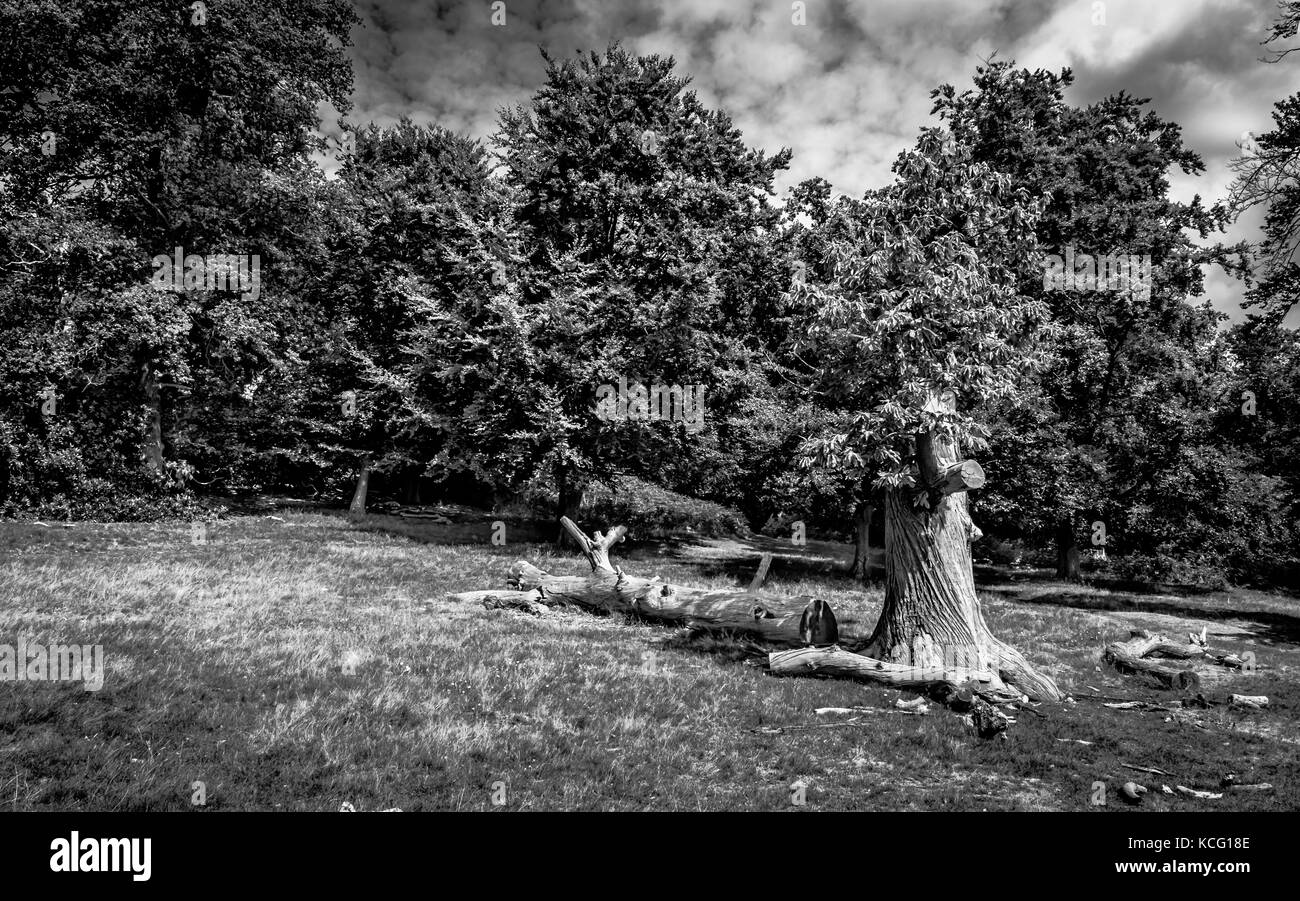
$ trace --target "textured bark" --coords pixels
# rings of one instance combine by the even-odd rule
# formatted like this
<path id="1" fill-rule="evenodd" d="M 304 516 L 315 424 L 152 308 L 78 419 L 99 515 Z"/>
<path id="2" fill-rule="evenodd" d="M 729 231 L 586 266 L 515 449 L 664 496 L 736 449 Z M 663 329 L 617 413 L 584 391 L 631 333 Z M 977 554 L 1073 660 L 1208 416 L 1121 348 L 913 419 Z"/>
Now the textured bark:
<path id="1" fill-rule="evenodd" d="M 855 679 L 887 685 L 896 688 L 930 692 L 938 691 L 956 694 L 965 684 L 974 683 L 982 690 L 997 692 L 1005 690 L 1001 680 L 995 673 L 965 667 L 911 666 L 873 659 L 838 648 L 801 648 L 769 654 L 769 671 L 775 675 L 828 675 Z"/>
<path id="2" fill-rule="evenodd" d="M 888 491 L 885 504 L 886 596 L 882 614 L 863 653 L 878 660 L 914 667 L 957 667 L 996 673 L 1005 684 L 1036 700 L 1059 700 L 1062 694 L 1051 679 L 1035 670 L 1018 651 L 994 637 L 985 623 L 974 586 L 970 547 L 975 528 L 969 517 L 964 483 L 984 482 L 978 465 L 955 464 L 955 447 L 924 434 L 917 441 L 920 487 L 904 486 Z M 929 508 L 917 505 L 918 496 L 930 504 Z"/>

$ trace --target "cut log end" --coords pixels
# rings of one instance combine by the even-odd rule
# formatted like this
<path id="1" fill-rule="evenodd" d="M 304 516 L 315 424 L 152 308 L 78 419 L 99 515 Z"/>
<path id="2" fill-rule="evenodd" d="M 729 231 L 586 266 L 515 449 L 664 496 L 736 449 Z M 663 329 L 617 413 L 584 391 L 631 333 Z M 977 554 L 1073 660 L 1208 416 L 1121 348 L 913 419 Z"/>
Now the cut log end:
<path id="1" fill-rule="evenodd" d="M 799 625 L 799 635 L 805 644 L 816 647 L 832 646 L 838 643 L 839 635 L 837 620 L 830 605 L 821 599 L 813 599 L 804 610 Z"/>

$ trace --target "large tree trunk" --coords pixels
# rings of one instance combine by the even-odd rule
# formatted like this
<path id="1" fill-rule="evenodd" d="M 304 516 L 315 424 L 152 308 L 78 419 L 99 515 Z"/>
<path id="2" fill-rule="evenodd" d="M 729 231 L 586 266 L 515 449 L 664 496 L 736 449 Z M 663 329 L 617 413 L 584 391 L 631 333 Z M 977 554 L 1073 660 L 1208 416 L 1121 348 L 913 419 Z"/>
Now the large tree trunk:
<path id="1" fill-rule="evenodd" d="M 918 436 L 919 486 L 904 486 L 887 492 L 885 506 L 886 599 L 879 620 L 863 654 L 877 660 L 917 667 L 957 667 L 995 673 L 1007 685 L 1036 700 L 1060 700 L 1061 694 L 1051 679 L 1035 670 L 1019 652 L 994 637 L 985 622 L 975 590 L 970 549 L 974 527 L 968 514 L 966 490 L 983 486 L 983 473 L 974 461 L 955 462 L 955 449 L 927 434 Z"/>
<path id="2" fill-rule="evenodd" d="M 1058 525 L 1056 533 L 1057 557 L 1057 577 L 1064 580 L 1081 581 L 1080 562 L 1080 554 L 1075 533 L 1071 522 L 1064 522 Z"/>

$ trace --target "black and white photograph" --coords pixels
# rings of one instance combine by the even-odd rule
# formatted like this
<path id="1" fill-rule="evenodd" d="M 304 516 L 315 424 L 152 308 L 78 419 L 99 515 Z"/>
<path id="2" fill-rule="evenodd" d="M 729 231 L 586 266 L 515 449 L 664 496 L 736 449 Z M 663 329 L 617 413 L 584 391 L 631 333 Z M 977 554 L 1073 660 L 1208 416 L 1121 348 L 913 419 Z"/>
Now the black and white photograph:
<path id="1" fill-rule="evenodd" d="M 427 854 L 531 873 L 526 854 L 582 869 L 593 845 L 650 874 L 681 858 L 708 861 L 721 887 L 759 889 L 767 867 L 822 881 L 842 868 L 911 874 L 950 869 L 983 894 L 1031 866 L 1073 885 L 1247 890 L 1289 868 L 1275 843 L 1300 809 L 1300 0 L 0 0 L 0 859 L 57 887 L 192 885 L 204 856 L 299 867 L 277 841 L 330 842 L 307 874 L 400 846 L 370 877 L 399 886 Z M 303 886 L 288 868 L 255 884 Z"/>

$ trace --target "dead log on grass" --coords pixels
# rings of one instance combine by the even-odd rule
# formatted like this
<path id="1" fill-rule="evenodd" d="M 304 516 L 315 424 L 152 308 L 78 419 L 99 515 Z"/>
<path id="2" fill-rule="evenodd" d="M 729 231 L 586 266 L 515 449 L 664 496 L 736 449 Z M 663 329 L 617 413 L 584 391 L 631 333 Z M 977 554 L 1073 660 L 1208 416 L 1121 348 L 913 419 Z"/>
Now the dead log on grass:
<path id="1" fill-rule="evenodd" d="M 1173 644 L 1160 636 L 1154 636 L 1144 632 L 1136 632 L 1126 641 L 1110 643 L 1104 650 L 1102 660 L 1122 673 L 1143 675 L 1152 679 L 1167 689 L 1185 689 L 1200 685 L 1200 678 L 1194 671 L 1166 666 L 1146 658 L 1154 649 Z"/>
<path id="2" fill-rule="evenodd" d="M 566 516 L 560 522 L 588 559 L 592 572 L 585 576 L 553 576 L 523 560 L 511 568 L 511 591 L 475 591 L 452 595 L 453 600 L 482 602 L 531 610 L 533 605 L 570 604 L 599 612 L 632 614 L 660 622 L 681 624 L 696 630 L 740 632 L 777 644 L 813 646 L 768 653 L 768 668 L 773 675 L 825 675 L 859 679 L 927 694 L 963 713 L 982 705 L 1020 701 L 1023 695 L 1009 689 L 998 672 L 965 666 L 914 666 L 868 658 L 837 647 L 838 629 L 832 607 L 821 598 L 790 598 L 731 589 L 712 590 L 671 585 L 656 577 L 649 579 L 629 575 L 610 562 L 609 551 L 626 534 L 622 526 L 589 537 Z M 982 734 L 995 734 L 1005 728 L 1000 712 L 981 709 Z M 973 483 L 978 475 L 970 467 L 953 469 L 953 476 Z"/>
<path id="3" fill-rule="evenodd" d="M 626 529 L 619 525 L 603 536 L 599 531 L 590 537 L 566 516 L 560 522 L 587 558 L 592 570 L 587 576 L 554 576 L 521 559 L 512 567 L 510 580 L 513 591 L 486 591 L 466 592 L 451 596 L 454 601 L 483 601 L 493 598 L 503 599 L 510 606 L 569 604 L 597 612 L 631 614 L 659 622 L 679 624 L 701 631 L 732 631 L 754 636 L 776 644 L 803 645 L 805 633 L 832 644 L 838 637 L 834 616 L 825 600 L 806 597 L 785 597 L 733 589 L 705 589 L 671 585 L 656 577 L 650 579 L 629 575 L 610 562 L 610 547 L 624 539 Z"/>
<path id="4" fill-rule="evenodd" d="M 876 683 L 896 688 L 954 696 L 965 686 L 973 683 L 984 691 L 1009 695 L 998 676 L 990 671 L 959 667 L 921 667 L 890 663 L 852 653 L 837 647 L 824 648 L 805 648 L 769 653 L 769 672 L 779 676 L 804 675 L 822 675 L 855 679 Z"/>

